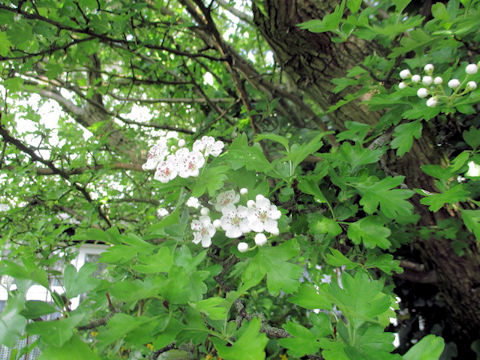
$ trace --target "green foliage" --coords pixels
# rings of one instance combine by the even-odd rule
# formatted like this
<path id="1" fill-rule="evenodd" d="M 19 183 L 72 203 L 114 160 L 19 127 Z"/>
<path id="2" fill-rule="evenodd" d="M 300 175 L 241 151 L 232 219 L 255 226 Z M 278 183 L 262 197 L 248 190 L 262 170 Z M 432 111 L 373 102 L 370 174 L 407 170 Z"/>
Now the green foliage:
<path id="1" fill-rule="evenodd" d="M 260 37 L 260 15 L 267 16 L 266 2 L 254 1 L 255 22 L 240 13 L 236 2 L 175 2 L 63 1 L 43 0 L 0 5 L 0 137 L 0 271 L 5 307 L 0 314 L 0 343 L 13 348 L 23 337 L 37 335 L 39 341 L 11 356 L 17 359 L 38 345 L 42 359 L 194 359 L 255 360 L 320 356 L 327 360 L 439 359 L 446 356 L 442 337 L 414 333 L 416 343 L 404 338 L 401 350 L 395 353 L 394 334 L 386 330 L 398 307 L 392 275 L 403 272 L 403 253 L 421 239 L 451 243 L 456 253 L 469 255 L 480 239 L 480 155 L 480 125 L 476 116 L 480 91 L 468 82 L 480 82 L 480 73 L 464 71 L 467 64 L 478 62 L 480 2 L 465 0 L 433 3 L 426 19 L 410 0 L 375 2 L 345 0 L 338 2 L 320 19 L 311 19 L 285 31 L 285 36 L 306 35 L 312 60 L 271 58 L 270 42 Z M 344 69 L 341 56 L 332 60 L 339 76 L 315 95 L 330 99 L 328 106 L 301 92 L 334 75 L 317 46 L 327 52 L 341 47 L 343 56 L 359 46 L 364 53 L 353 66 Z M 224 142 L 221 154 L 207 156 L 205 149 L 199 150 L 204 162 L 196 175 L 180 173 L 199 165 L 190 159 L 167 161 L 179 148 L 194 149 L 204 135 Z M 105 247 L 96 264 L 71 265 L 79 247 L 98 243 Z M 325 78 L 284 77 L 283 72 L 310 65 L 314 74 L 323 65 Z M 162 157 L 151 169 L 142 168 L 150 148 L 165 141 Z M 164 180 L 156 169 L 162 165 L 178 168 L 175 178 Z M 41 287 L 47 301 L 32 300 L 27 294 L 32 285 Z M 413 74 L 443 78 L 442 84 L 428 84 L 428 77 L 414 82 Z M 373 112 L 367 119 L 350 112 L 354 104 L 360 113 Z M 221 196 L 231 189 L 232 196 L 223 207 Z M 228 227 L 242 227 L 240 233 L 227 236 Z M 428 99 L 417 96 L 420 87 L 426 88 Z M 59 118 L 48 122 L 52 105 Z M 458 88 L 446 85 L 453 78 L 460 79 Z M 428 331 L 439 335 L 441 330 L 429 323 Z M 409 69 L 410 75 L 399 79 L 398 72 Z M 434 70 L 423 69 L 427 63 L 434 64 Z M 426 218 L 440 220 L 432 225 Z"/>

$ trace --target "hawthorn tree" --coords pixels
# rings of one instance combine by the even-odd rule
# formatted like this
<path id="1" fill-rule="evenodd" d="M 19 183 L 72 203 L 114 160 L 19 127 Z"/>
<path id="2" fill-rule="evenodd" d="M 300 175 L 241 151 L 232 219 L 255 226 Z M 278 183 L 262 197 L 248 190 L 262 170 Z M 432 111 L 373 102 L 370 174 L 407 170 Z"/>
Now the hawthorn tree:
<path id="1" fill-rule="evenodd" d="M 473 358 L 479 355 L 480 312 L 479 271 L 480 212 L 477 199 L 480 172 L 478 119 L 479 1 L 452 0 L 435 4 L 403 0 L 377 2 L 356 0 L 331 1 L 239 2 L 215 1 L 24 0 L 0 2 L 1 138 L 0 184 L 2 261 L 0 275 L 7 276 L 8 299 L 0 318 L 0 343 L 12 348 L 23 337 L 37 334 L 42 359 L 113 359 L 124 358 L 177 359 L 432 359 Z M 108 245 L 97 264 L 88 264 L 78 270 L 66 264 L 75 256 L 74 249 L 88 240 Z M 51 301 L 33 301 L 25 294 L 33 283 L 49 290 Z M 52 278 L 64 286 L 63 295 L 51 290 Z M 83 295 L 78 308 L 71 307 L 72 298 Z M 60 320 L 46 320 L 44 315 L 61 313 Z M 34 347 L 26 347 L 15 354 L 18 359 Z M 400 343 L 393 345 L 395 331 Z"/>

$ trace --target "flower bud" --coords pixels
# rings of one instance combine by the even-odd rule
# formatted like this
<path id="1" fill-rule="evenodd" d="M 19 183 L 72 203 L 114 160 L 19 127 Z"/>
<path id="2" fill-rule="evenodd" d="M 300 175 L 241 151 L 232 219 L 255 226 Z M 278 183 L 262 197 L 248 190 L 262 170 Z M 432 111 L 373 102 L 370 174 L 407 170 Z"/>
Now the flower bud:
<path id="1" fill-rule="evenodd" d="M 255 244 L 259 246 L 262 246 L 266 244 L 267 240 L 266 236 L 262 233 L 257 233 L 255 236 Z"/>
<path id="2" fill-rule="evenodd" d="M 428 94 L 428 90 L 425 88 L 419 88 L 417 92 L 417 96 L 421 98 L 425 98 Z"/>
<path id="3" fill-rule="evenodd" d="M 432 64 L 426 64 L 424 68 L 424 71 L 428 74 L 432 74 L 434 69 L 434 65 Z"/>
<path id="4" fill-rule="evenodd" d="M 204 207 L 202 207 L 201 212 L 200 210 L 201 215 L 205 216 L 209 215 L 210 210 L 208 208 Z"/>
<path id="5" fill-rule="evenodd" d="M 247 203 L 247 207 L 250 208 L 254 207 L 255 205 L 255 201 L 253 200 L 248 200 Z"/>
<path id="6" fill-rule="evenodd" d="M 430 76 L 424 76 L 422 80 L 422 83 L 427 86 L 431 85 L 433 82 L 433 78 Z"/>
<path id="7" fill-rule="evenodd" d="M 443 83 L 443 79 L 440 77 L 438 76 L 434 78 L 434 83 L 435 85 L 439 85 Z"/>
<path id="8" fill-rule="evenodd" d="M 421 78 L 420 75 L 416 75 L 418 74 L 414 75 L 411 78 L 412 82 L 416 83 L 420 82 Z"/>
<path id="9" fill-rule="evenodd" d="M 242 253 L 246 252 L 248 249 L 248 244 L 244 242 L 240 242 L 237 247 L 238 251 Z"/>
<path id="10" fill-rule="evenodd" d="M 426 101 L 426 105 L 429 107 L 435 107 L 438 103 L 437 99 L 436 97 L 432 97 L 430 98 Z"/>
<path id="11" fill-rule="evenodd" d="M 466 85 L 466 89 L 469 90 L 475 90 L 477 87 L 477 85 L 475 81 L 469 81 Z"/>
<path id="12" fill-rule="evenodd" d="M 240 194 L 243 195 L 247 194 L 248 193 L 248 189 L 246 188 L 241 188 L 240 190 Z"/>
<path id="13" fill-rule="evenodd" d="M 406 79 L 410 77 L 411 75 L 411 74 L 410 70 L 406 69 L 405 69 L 401 71 L 400 71 L 399 75 L 401 79 Z"/>
<path id="14" fill-rule="evenodd" d="M 186 143 L 184 139 L 180 139 L 178 142 L 178 147 L 182 147 L 185 146 Z"/>
<path id="15" fill-rule="evenodd" d="M 407 85 L 406 84 L 406 83 L 402 81 L 403 82 L 400 82 L 398 86 L 400 90 L 401 89 L 405 89 Z"/>
<path id="16" fill-rule="evenodd" d="M 467 74 L 472 75 L 477 73 L 478 71 L 478 66 L 475 64 L 470 64 L 466 66 L 465 70 Z"/>
<path id="17" fill-rule="evenodd" d="M 454 89 L 460 86 L 460 81 L 457 79 L 451 79 L 448 83 L 448 87 L 452 88 L 453 89 Z"/>

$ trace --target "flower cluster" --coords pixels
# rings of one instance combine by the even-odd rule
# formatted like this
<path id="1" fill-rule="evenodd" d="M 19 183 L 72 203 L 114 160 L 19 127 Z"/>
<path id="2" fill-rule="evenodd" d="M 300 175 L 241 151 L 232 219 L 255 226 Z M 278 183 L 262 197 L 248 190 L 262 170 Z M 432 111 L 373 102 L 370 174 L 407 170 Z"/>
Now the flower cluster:
<path id="1" fill-rule="evenodd" d="M 173 146 L 169 149 L 166 138 L 161 138 L 150 150 L 147 156 L 147 160 L 142 167 L 145 170 L 155 170 L 154 178 L 162 183 L 166 183 L 172 180 L 178 176 L 184 178 L 199 176 L 199 170 L 204 166 L 207 157 L 211 155 L 215 157 L 219 156 L 222 152 L 224 145 L 223 141 L 216 141 L 212 136 L 204 136 L 199 140 L 195 141 L 191 150 L 185 147 L 185 142 L 183 139 L 179 140 L 177 146 Z"/>
<path id="2" fill-rule="evenodd" d="M 430 95 L 425 104 L 430 107 L 434 107 L 443 99 L 447 100 L 457 96 L 461 96 L 477 88 L 477 84 L 475 81 L 469 80 L 469 76 L 476 74 L 480 65 L 480 61 L 479 64 L 468 64 L 465 69 L 466 76 L 463 82 L 456 78 L 450 79 L 447 83 L 448 88 L 452 89 L 453 91 L 451 95 L 447 96 L 443 87 L 443 78 L 439 76 L 433 77 L 434 65 L 430 64 L 425 65 L 424 70 L 425 74 L 423 77 L 417 74 L 412 75 L 409 69 L 405 69 L 400 71 L 399 75 L 402 80 L 398 85 L 399 89 L 405 89 L 410 84 L 414 85 L 419 84 L 424 85 L 417 90 L 417 96 L 421 98 L 426 98 Z M 458 93 L 462 88 L 464 89 L 462 93 Z"/>
<path id="3" fill-rule="evenodd" d="M 200 211 L 201 215 L 198 219 L 193 220 L 190 227 L 193 231 L 194 238 L 193 242 L 197 244 L 201 242 L 203 247 L 210 247 L 212 238 L 218 229 L 222 229 L 225 233 L 225 237 L 235 239 L 251 232 L 255 232 L 254 241 L 257 246 L 263 246 L 268 241 L 265 232 L 274 235 L 279 235 L 278 223 L 281 213 L 271 201 L 260 194 L 255 197 L 255 200 L 251 199 L 246 202 L 246 206 L 239 204 L 242 197 L 233 190 L 228 190 L 217 195 L 215 202 L 211 204 L 218 213 L 216 219 L 212 221 L 210 209 L 206 207 L 202 207 Z M 199 201 L 195 198 L 191 198 L 186 202 L 190 207 L 199 208 Z M 246 251 L 250 248 L 246 242 L 239 242 L 238 249 L 241 253 Z M 240 190 L 240 194 L 244 196 L 248 194 L 248 190 L 244 188 Z"/>

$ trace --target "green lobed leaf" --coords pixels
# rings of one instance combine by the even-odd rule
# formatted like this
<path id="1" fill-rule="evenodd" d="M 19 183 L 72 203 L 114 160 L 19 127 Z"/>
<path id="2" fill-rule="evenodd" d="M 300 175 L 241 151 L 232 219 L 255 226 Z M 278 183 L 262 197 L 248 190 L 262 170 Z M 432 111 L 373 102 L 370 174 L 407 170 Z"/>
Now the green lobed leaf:
<path id="1" fill-rule="evenodd" d="M 22 335 L 26 325 L 27 325 L 27 320 L 24 316 L 20 315 L 23 309 L 24 305 L 23 300 L 18 297 L 9 297 L 3 310 L 0 314 L 0 344 L 4 345 L 8 347 L 14 347 Z"/>
<path id="2" fill-rule="evenodd" d="M 70 340 L 74 332 L 75 326 L 78 325 L 85 315 L 76 313 L 69 317 L 51 321 L 37 321 L 32 323 L 27 326 L 27 332 L 31 334 L 39 335 L 42 343 L 44 343 L 56 347 L 61 347 Z"/>
<path id="3" fill-rule="evenodd" d="M 255 141 L 262 141 L 260 140 L 267 139 L 276 142 L 280 144 L 288 151 L 289 147 L 289 142 L 287 138 L 283 136 L 277 134 L 271 133 L 261 133 L 263 134 L 258 134 L 255 139 Z"/>
<path id="4" fill-rule="evenodd" d="M 332 307 L 331 303 L 325 294 L 325 289 L 326 285 L 315 286 L 309 283 L 302 283 L 296 294 L 288 299 L 288 301 L 309 310 L 319 309 L 323 309 L 328 310 Z"/>
<path id="5" fill-rule="evenodd" d="M 480 210 L 463 210 L 462 208 L 461 212 L 463 221 L 464 221 L 466 227 L 474 234 L 477 241 L 480 241 Z"/>
<path id="6" fill-rule="evenodd" d="M 75 335 L 70 338 L 69 342 L 64 343 L 61 347 L 51 346 L 45 347 L 42 351 L 40 356 L 37 360 L 100 360 L 99 356 L 93 352 L 87 344 L 81 340 L 79 336 Z"/>
<path id="7" fill-rule="evenodd" d="M 332 236 L 336 236 L 342 233 L 342 229 L 338 223 L 334 220 L 325 216 L 317 214 L 312 214 L 308 217 L 309 219 L 309 228 L 311 233 L 316 235 L 327 234 Z"/>
<path id="8" fill-rule="evenodd" d="M 224 320 L 227 315 L 227 303 L 225 299 L 218 297 L 214 297 L 199 301 L 195 303 L 189 303 L 193 308 L 203 313 L 213 320 Z"/>
<path id="9" fill-rule="evenodd" d="M 317 353 L 319 351 L 320 345 L 317 341 L 317 336 L 313 332 L 301 325 L 293 322 L 289 321 L 282 327 L 293 337 L 279 339 L 278 341 L 280 345 L 288 349 L 288 354 L 294 357 L 301 357 L 308 354 L 312 355 Z"/>
<path id="10" fill-rule="evenodd" d="M 353 262 L 344 255 L 338 250 L 333 248 L 330 248 L 330 253 L 325 255 L 325 260 L 328 264 L 336 267 L 340 267 L 345 266 L 346 269 L 352 269 L 358 266 L 360 266 L 359 265 Z"/>
<path id="11" fill-rule="evenodd" d="M 382 292 L 383 286 L 383 282 L 378 280 L 371 280 L 365 273 L 357 272 L 353 277 L 345 272 L 342 275 L 342 284 L 343 288 L 335 282 L 331 283 L 328 289 L 328 292 L 332 300 L 352 324 L 356 329 L 366 321 L 376 322 L 379 316 L 388 311 L 391 305 L 391 301 L 390 297 Z"/>
<path id="12" fill-rule="evenodd" d="M 469 191 L 465 190 L 464 184 L 457 184 L 446 191 L 442 193 L 428 194 L 419 201 L 424 205 L 428 205 L 430 210 L 436 212 L 446 204 L 450 204 L 462 201 L 466 201 L 470 195 Z"/>
<path id="13" fill-rule="evenodd" d="M 10 42 L 6 32 L 2 31 L 0 31 L 0 56 L 7 56 L 10 51 L 11 42 Z"/>
<path id="14" fill-rule="evenodd" d="M 236 340 L 232 346 L 228 346 L 217 338 L 211 338 L 214 344 L 219 356 L 226 360 L 265 360 L 265 352 L 264 350 L 268 340 L 267 336 L 263 333 L 259 333 L 261 326 L 261 321 L 257 318 L 253 318 L 245 327 L 240 337 Z"/>
<path id="15" fill-rule="evenodd" d="M 296 291 L 300 285 L 299 279 L 304 270 L 298 265 L 287 261 L 299 254 L 299 247 L 296 239 L 292 239 L 275 247 L 270 247 L 260 248 L 257 254 L 251 260 L 246 269 L 242 275 L 242 280 L 247 287 L 255 286 L 267 275 L 267 287 L 269 291 L 273 296 L 277 296 L 282 289 L 285 293 L 292 293 Z"/>
<path id="16" fill-rule="evenodd" d="M 463 137 L 465 141 L 471 148 L 475 150 L 476 149 L 480 146 L 480 129 L 478 129 L 472 126 L 470 129 L 463 132 Z"/>
<path id="17" fill-rule="evenodd" d="M 50 314 L 55 312 L 58 310 L 54 306 L 48 303 L 43 301 L 34 300 L 30 300 L 25 302 L 25 309 L 21 313 L 21 315 L 29 319 L 36 319 L 44 315 Z"/>
<path id="18" fill-rule="evenodd" d="M 134 265 L 133 267 L 136 271 L 147 274 L 164 272 L 168 272 L 173 264 L 173 257 L 170 252 L 170 251 L 166 246 L 160 248 L 156 254 L 150 255 L 139 256 L 139 264 Z"/>
<path id="19" fill-rule="evenodd" d="M 419 139 L 421 136 L 423 127 L 421 121 L 415 121 L 399 125 L 395 129 L 393 135 L 394 138 L 391 144 L 392 149 L 397 149 L 397 156 L 401 157 L 410 150 L 413 144 L 413 139 Z"/>
<path id="20" fill-rule="evenodd" d="M 428 335 L 423 338 L 416 344 L 403 356 L 403 360 L 438 360 L 442 353 L 445 345 L 443 338 L 432 335 Z"/>
<path id="21" fill-rule="evenodd" d="M 350 165 L 353 169 L 357 169 L 363 166 L 368 164 L 377 163 L 384 152 L 380 149 L 371 150 L 362 146 L 358 143 L 352 146 L 349 142 L 344 142 L 341 146 L 338 154 L 341 159 Z"/>
<path id="22" fill-rule="evenodd" d="M 153 318 L 143 317 L 136 317 L 126 314 L 122 313 L 118 313 L 108 320 L 107 324 L 104 329 L 99 330 L 99 334 L 97 338 L 102 347 L 110 344 L 115 341 L 122 338 L 130 332 L 134 330 L 138 327 L 148 322 L 153 320 Z"/>
<path id="23" fill-rule="evenodd" d="M 397 176 L 395 177 L 387 177 L 378 181 L 364 183 L 360 183 L 356 185 L 362 197 L 360 203 L 367 214 L 372 214 L 380 208 L 381 211 L 387 218 L 394 219 L 399 216 L 407 216 L 412 214 L 413 209 L 413 205 L 405 200 L 413 196 L 413 191 L 401 189 L 392 189 L 403 183 L 404 176 Z"/>
<path id="24" fill-rule="evenodd" d="M 92 275 L 97 269 L 97 264 L 91 263 L 87 263 L 77 272 L 74 266 L 70 265 L 71 264 L 67 265 L 64 271 L 64 285 L 66 290 L 65 295 L 70 299 L 80 294 L 91 291 L 97 287 L 99 283 L 99 280 L 94 278 Z"/>
<path id="25" fill-rule="evenodd" d="M 383 221 L 378 217 L 372 216 L 368 216 L 349 225 L 348 232 L 348 237 L 356 244 L 360 244 L 361 241 L 366 248 L 373 248 L 378 247 L 385 249 L 389 247 L 391 243 L 387 238 L 390 236 L 391 232 L 389 228 L 385 227 Z"/>

